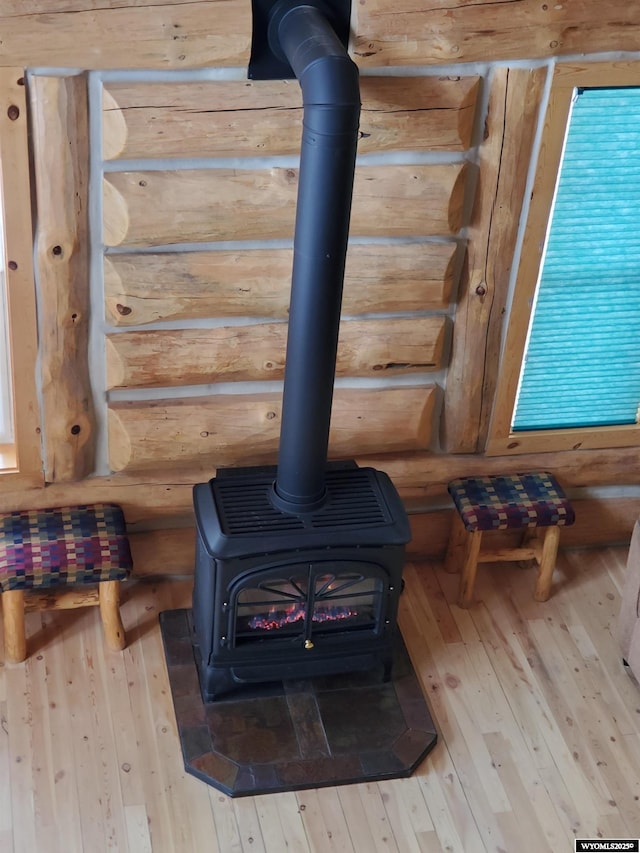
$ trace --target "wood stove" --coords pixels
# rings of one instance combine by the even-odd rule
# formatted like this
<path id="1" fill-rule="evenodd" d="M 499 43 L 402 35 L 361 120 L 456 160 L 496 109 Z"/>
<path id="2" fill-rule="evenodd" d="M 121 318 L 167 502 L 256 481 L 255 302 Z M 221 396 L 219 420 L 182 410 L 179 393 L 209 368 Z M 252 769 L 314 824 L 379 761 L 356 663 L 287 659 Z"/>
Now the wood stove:
<path id="1" fill-rule="evenodd" d="M 302 88 L 304 111 L 280 445 L 277 467 L 220 470 L 215 478 L 194 488 L 194 504 L 198 535 L 193 602 L 194 646 L 203 700 L 208 703 L 239 685 L 371 669 L 382 662 L 388 679 L 406 543 L 411 539 L 407 517 L 392 483 L 383 472 L 348 463 L 327 463 L 327 451 L 360 109 L 358 72 L 328 19 L 340 4 L 348 10 L 350 3 L 256 0 L 268 21 L 268 44 L 275 55 L 288 61 Z"/>
<path id="2" fill-rule="evenodd" d="M 373 668 L 382 662 L 389 678 L 405 547 L 410 535 L 404 510 L 389 479 L 379 471 L 349 463 L 328 465 L 326 472 L 327 499 L 321 508 L 309 513 L 294 515 L 280 510 L 270 501 L 276 468 L 223 470 L 209 483 L 196 486 L 195 499 L 198 537 L 193 604 L 196 650 L 203 700 L 211 701 L 238 685 L 261 681 L 301 678 Z"/>

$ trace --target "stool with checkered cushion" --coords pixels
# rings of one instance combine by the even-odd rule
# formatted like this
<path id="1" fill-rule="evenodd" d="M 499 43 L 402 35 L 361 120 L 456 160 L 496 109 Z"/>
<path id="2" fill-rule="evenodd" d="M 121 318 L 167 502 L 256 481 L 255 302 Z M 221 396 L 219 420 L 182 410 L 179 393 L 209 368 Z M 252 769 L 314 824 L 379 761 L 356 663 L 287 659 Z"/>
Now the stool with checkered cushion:
<path id="1" fill-rule="evenodd" d="M 556 561 L 561 527 L 573 524 L 575 517 L 573 508 L 556 479 L 546 471 L 514 475 L 462 478 L 450 481 L 448 488 L 456 508 L 446 561 L 446 570 L 453 572 L 461 570 L 458 604 L 462 607 L 468 607 L 472 599 L 478 562 L 515 561 L 535 559 L 540 567 L 533 597 L 538 601 L 546 601 L 550 594 L 552 577 Z M 518 548 L 481 549 L 484 532 L 514 530 L 524 531 Z"/>
<path id="2" fill-rule="evenodd" d="M 95 504 L 42 510 L 20 511 L 0 514 L 0 589 L 2 600 L 6 660 L 20 663 L 26 656 L 24 610 L 71 608 L 89 605 L 99 605 L 107 645 L 114 650 L 124 649 L 126 641 L 119 608 L 120 582 L 130 574 L 132 563 L 124 516 L 120 507 L 108 504 Z"/>

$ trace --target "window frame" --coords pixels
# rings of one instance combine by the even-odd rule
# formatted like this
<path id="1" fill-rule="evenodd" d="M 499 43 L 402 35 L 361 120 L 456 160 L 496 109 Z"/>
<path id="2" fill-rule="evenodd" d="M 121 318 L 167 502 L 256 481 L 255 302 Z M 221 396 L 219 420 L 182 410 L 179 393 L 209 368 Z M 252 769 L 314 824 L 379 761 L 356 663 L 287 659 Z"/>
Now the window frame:
<path id="1" fill-rule="evenodd" d="M 10 354 L 9 364 L 13 411 L 13 442 L 9 445 L 0 445 L 0 490 L 9 490 L 19 486 L 40 486 L 44 484 L 40 435 L 39 409 L 36 382 L 37 348 L 37 329 L 30 172 L 29 162 L 28 121 L 25 71 L 21 68 L 0 68 L 0 179 L 4 246 L 8 341 Z"/>
<path id="2" fill-rule="evenodd" d="M 0 246 L 0 448 L 12 448 L 14 443 L 12 380 L 10 366 L 10 346 L 8 328 L 8 310 L 6 290 L 5 272 L 4 246 L 2 242 Z M 0 234 L 4 233 L 1 217 L 1 205 L 0 207 Z M 0 470 L 6 466 L 0 462 Z"/>
<path id="3" fill-rule="evenodd" d="M 640 444 L 640 425 L 627 425 L 512 431 L 511 426 L 515 409 L 518 387 L 551 215 L 575 88 L 640 86 L 640 62 L 608 62 L 585 65 L 560 64 L 555 67 L 543 128 L 534 181 L 503 349 L 496 393 L 486 449 L 487 455 L 500 455 L 625 447 Z"/>

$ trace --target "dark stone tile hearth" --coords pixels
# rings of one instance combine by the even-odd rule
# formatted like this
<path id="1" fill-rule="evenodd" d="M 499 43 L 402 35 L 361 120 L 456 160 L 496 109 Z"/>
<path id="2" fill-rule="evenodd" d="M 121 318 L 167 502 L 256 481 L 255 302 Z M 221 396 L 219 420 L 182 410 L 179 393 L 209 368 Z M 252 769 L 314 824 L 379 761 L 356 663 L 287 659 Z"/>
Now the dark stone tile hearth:
<path id="1" fill-rule="evenodd" d="M 409 776 L 437 742 L 436 731 L 400 633 L 395 636 L 392 680 L 384 684 L 381 669 L 368 672 L 243 687 L 223 698 L 206 704 L 202 701 L 191 639 L 191 611 L 184 609 L 160 613 L 160 623 L 185 770 L 232 797 Z"/>

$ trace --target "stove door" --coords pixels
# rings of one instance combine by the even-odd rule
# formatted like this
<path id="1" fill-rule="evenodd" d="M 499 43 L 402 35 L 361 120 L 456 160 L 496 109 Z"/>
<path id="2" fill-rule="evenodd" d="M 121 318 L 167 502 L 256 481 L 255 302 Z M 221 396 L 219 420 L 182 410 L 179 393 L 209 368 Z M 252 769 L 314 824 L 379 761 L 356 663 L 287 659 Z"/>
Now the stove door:
<path id="1" fill-rule="evenodd" d="M 249 643 L 282 640 L 300 640 L 310 649 L 317 641 L 330 639 L 332 635 L 355 631 L 372 636 L 378 635 L 384 616 L 384 605 L 387 598 L 388 578 L 386 571 L 373 564 L 356 561 L 320 561 L 293 564 L 256 572 L 238 584 L 231 597 L 232 603 L 230 633 L 233 645 L 237 647 Z"/>

